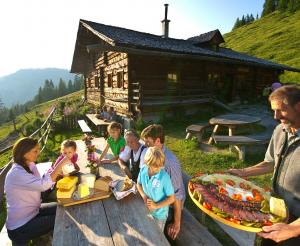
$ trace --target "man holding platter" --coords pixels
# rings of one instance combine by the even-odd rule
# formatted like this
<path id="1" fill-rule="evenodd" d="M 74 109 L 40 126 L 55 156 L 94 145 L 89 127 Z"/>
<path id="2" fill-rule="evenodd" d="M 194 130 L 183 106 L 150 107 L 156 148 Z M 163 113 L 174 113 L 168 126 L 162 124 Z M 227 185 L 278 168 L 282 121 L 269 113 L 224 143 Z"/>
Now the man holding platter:
<path id="1" fill-rule="evenodd" d="M 261 245 L 300 245 L 300 90 L 295 86 L 282 86 L 270 94 L 269 99 L 271 107 L 274 112 L 274 118 L 282 123 L 275 128 L 264 159 L 265 160 L 256 165 L 242 169 L 230 169 L 229 173 L 243 177 L 260 175 L 273 172 L 272 183 L 272 195 L 283 199 L 288 207 L 289 213 L 289 223 L 279 223 L 269 226 L 263 226 L 263 231 L 257 234 L 263 238 Z"/>

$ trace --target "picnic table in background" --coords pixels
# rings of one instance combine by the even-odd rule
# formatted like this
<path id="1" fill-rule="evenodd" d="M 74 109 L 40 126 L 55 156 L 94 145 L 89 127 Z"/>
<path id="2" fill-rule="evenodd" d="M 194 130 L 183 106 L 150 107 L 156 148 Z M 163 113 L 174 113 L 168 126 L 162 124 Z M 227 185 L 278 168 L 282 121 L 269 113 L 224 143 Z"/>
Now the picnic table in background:
<path id="1" fill-rule="evenodd" d="M 58 206 L 57 211 L 52 245 L 56 246 L 69 245 L 103 245 L 107 246 L 140 245 L 169 245 L 168 241 L 153 220 L 147 217 L 147 210 L 141 197 L 138 194 L 134 195 L 132 194 L 118 201 L 113 196 L 103 200 L 99 200 L 83 204 L 66 207 Z M 111 176 L 114 180 L 119 179 L 124 179 L 125 175 L 121 170 L 117 164 L 105 164 L 98 169 L 101 176 Z M 87 172 L 86 164 L 87 152 L 85 152 L 85 145 L 83 141 L 77 140 L 77 152 L 79 156 L 78 163 L 82 172 Z M 97 147 L 104 146 L 105 141 L 102 137 L 91 140 Z"/>
<path id="2" fill-rule="evenodd" d="M 105 121 L 101 119 L 98 119 L 97 116 L 99 114 L 86 114 L 86 116 L 96 127 L 101 136 L 106 136 L 107 134 L 107 127 L 110 123 L 109 121 Z"/>
<path id="3" fill-rule="evenodd" d="M 213 140 L 214 134 L 215 136 L 219 128 L 219 126 L 224 126 L 228 127 L 228 136 L 233 136 L 234 130 L 236 128 L 240 126 L 251 125 L 255 124 L 261 121 L 261 119 L 257 117 L 247 115 L 239 114 L 224 114 L 222 115 L 216 116 L 210 119 L 209 122 L 211 125 L 215 125 L 211 136 L 209 139 L 208 144 L 211 144 Z"/>

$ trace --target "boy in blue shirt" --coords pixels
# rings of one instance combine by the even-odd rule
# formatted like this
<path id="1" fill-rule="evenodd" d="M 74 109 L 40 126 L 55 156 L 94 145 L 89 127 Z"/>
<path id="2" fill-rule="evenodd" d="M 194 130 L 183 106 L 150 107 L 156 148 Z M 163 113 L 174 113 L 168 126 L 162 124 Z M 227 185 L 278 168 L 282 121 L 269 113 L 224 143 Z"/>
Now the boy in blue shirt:
<path id="1" fill-rule="evenodd" d="M 138 190 L 144 201 L 146 206 L 150 212 L 150 214 L 154 219 L 162 231 L 164 230 L 165 223 L 168 215 L 169 205 L 174 203 L 175 199 L 173 186 L 170 177 L 164 169 L 165 156 L 161 149 L 157 147 L 149 147 L 145 155 L 144 160 L 145 166 L 141 170 L 139 174 L 137 182 L 137 186 Z"/>

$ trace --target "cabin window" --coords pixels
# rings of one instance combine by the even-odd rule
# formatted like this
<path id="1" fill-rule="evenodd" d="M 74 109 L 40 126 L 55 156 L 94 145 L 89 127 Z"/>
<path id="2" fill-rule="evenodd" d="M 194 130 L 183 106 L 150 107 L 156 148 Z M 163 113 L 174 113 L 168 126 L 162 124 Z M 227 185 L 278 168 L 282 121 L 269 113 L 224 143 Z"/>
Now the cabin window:
<path id="1" fill-rule="evenodd" d="M 107 77 L 108 85 L 106 86 L 111 87 L 112 87 L 112 81 L 113 83 L 112 78 L 112 73 L 108 73 L 110 74 L 107 74 Z"/>
<path id="2" fill-rule="evenodd" d="M 99 77 L 97 76 L 94 77 L 95 83 L 95 87 L 98 88 L 99 88 Z"/>
<path id="3" fill-rule="evenodd" d="M 220 87 L 219 82 L 220 84 L 220 78 L 219 74 L 215 73 L 209 73 L 208 76 L 208 81 L 209 83 L 207 85 L 209 89 L 216 90 L 217 87 Z"/>
<path id="4" fill-rule="evenodd" d="M 124 76 L 123 71 L 119 71 L 118 73 L 117 71 L 117 87 L 120 88 L 124 88 Z"/>
<path id="5" fill-rule="evenodd" d="M 178 74 L 176 73 L 168 73 L 167 80 L 168 82 L 173 83 L 177 83 L 178 81 Z"/>
<path id="6" fill-rule="evenodd" d="M 103 56 L 104 64 L 107 65 L 108 65 L 108 56 L 107 52 L 104 52 Z"/>
<path id="7" fill-rule="evenodd" d="M 209 74 L 208 75 L 208 81 L 212 82 L 216 82 L 218 80 L 219 76 L 220 75 L 215 73 L 211 73 Z"/>

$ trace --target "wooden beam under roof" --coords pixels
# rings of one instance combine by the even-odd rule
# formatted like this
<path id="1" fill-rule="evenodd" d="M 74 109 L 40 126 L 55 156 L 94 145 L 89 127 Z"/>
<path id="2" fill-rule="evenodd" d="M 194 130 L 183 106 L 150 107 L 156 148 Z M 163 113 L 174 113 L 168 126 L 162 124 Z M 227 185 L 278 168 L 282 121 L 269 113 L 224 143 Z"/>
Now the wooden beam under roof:
<path id="1" fill-rule="evenodd" d="M 200 60 L 207 61 L 215 61 L 227 63 L 232 64 L 237 64 L 241 65 L 250 64 L 254 66 L 270 68 L 271 67 L 270 65 L 266 65 L 255 62 L 241 61 L 236 59 L 230 58 L 224 58 L 212 56 L 195 54 L 187 54 L 170 52 L 162 51 L 147 49 L 142 49 L 130 47 L 111 45 L 108 44 L 104 42 L 100 43 L 102 44 L 96 44 L 86 45 L 87 51 L 89 53 L 95 53 L 109 51 L 120 52 L 139 55 L 156 56 L 161 56 L 159 57 L 165 56 L 170 57 L 183 58 Z M 274 66 L 275 69 L 280 70 L 280 69 Z"/>

